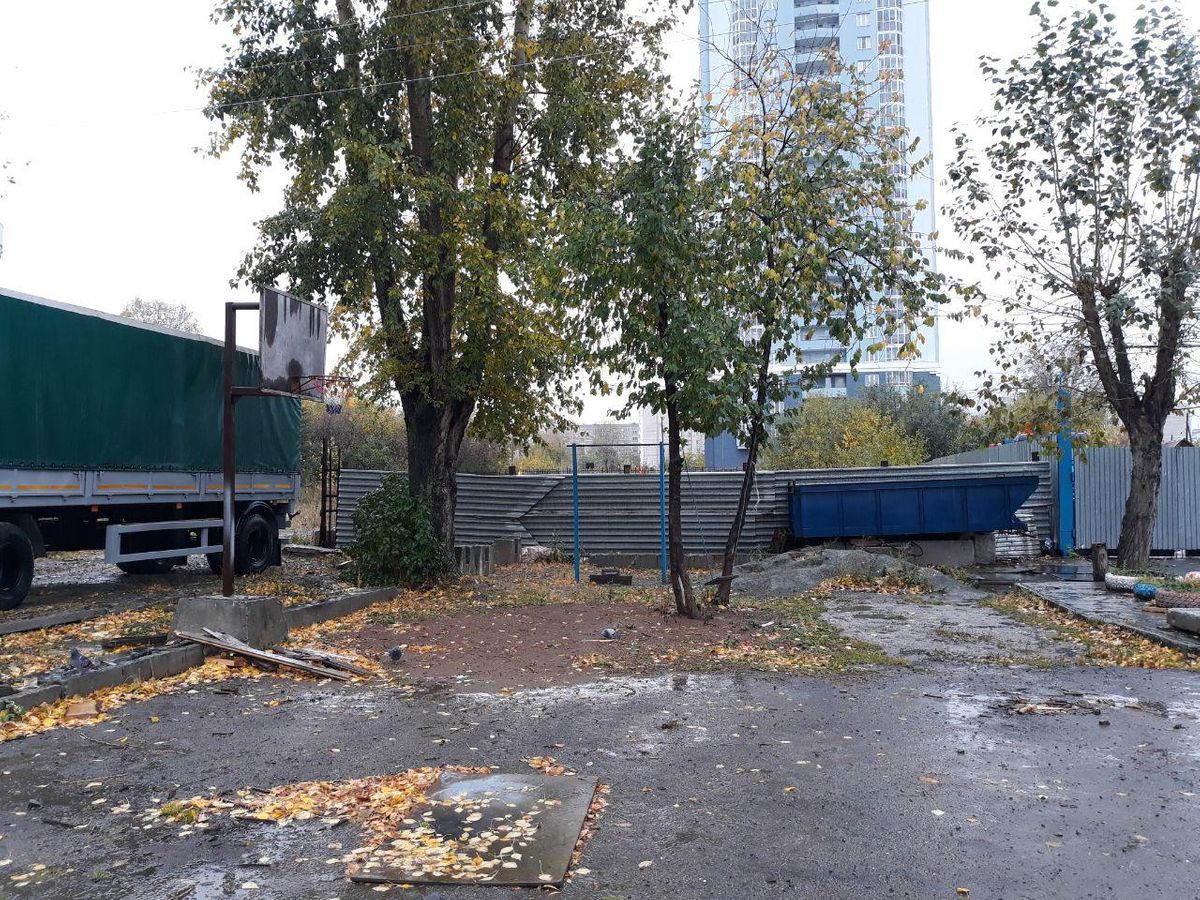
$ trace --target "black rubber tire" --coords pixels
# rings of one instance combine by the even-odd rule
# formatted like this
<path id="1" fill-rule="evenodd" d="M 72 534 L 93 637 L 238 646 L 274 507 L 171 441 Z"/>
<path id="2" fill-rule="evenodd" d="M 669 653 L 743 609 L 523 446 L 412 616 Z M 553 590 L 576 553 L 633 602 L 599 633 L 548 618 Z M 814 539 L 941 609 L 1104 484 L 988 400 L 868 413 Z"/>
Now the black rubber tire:
<path id="1" fill-rule="evenodd" d="M 174 559 L 158 559 L 154 560 L 145 560 L 116 563 L 117 567 L 124 573 L 132 575 L 162 575 L 171 571 L 175 564 Z"/>
<path id="2" fill-rule="evenodd" d="M 13 523 L 0 522 L 0 609 L 7 610 L 14 609 L 21 605 L 28 593 L 32 582 L 34 567 L 34 557 L 32 543 L 24 531 Z"/>
<path id="3" fill-rule="evenodd" d="M 274 517 L 260 512 L 249 512 L 239 520 L 235 533 L 235 576 L 260 573 L 276 562 L 278 555 L 277 548 L 279 540 L 278 529 Z M 217 575 L 222 574 L 223 552 L 205 554 L 210 570 Z"/>
<path id="4" fill-rule="evenodd" d="M 274 563 L 277 555 L 278 530 L 274 519 L 258 512 L 251 512 L 244 516 L 238 523 L 235 534 L 235 572 L 238 576 L 261 573 Z"/>
<path id="5" fill-rule="evenodd" d="M 216 575 L 221 575 L 223 567 L 223 552 L 206 553 L 206 560 L 211 572 Z"/>

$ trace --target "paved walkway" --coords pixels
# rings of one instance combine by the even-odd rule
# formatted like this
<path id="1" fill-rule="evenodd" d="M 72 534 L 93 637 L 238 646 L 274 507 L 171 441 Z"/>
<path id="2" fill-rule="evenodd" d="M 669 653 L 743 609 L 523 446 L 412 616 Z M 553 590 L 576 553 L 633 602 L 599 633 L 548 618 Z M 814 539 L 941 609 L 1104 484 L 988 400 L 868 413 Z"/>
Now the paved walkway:
<path id="1" fill-rule="evenodd" d="M 1096 583 L 1064 582 L 1022 583 L 1018 586 L 1055 606 L 1098 624 L 1111 624 L 1126 628 L 1152 640 L 1186 652 L 1200 653 L 1200 638 L 1167 626 L 1164 612 L 1146 612 L 1146 604 L 1134 599 L 1132 594 L 1107 591 L 1103 586 Z"/>

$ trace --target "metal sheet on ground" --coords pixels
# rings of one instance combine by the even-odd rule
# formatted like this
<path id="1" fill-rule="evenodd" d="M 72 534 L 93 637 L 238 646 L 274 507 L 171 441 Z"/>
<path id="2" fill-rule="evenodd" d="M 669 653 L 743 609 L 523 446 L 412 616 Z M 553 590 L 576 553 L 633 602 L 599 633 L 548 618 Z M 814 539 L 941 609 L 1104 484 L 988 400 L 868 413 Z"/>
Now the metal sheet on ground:
<path id="1" fill-rule="evenodd" d="M 530 886 L 562 884 L 597 786 L 595 779 L 535 774 L 495 774 L 479 776 L 444 773 L 427 797 L 428 805 L 413 811 L 409 827 L 384 844 L 350 878 L 363 883 L 438 884 L 471 884 L 505 886 Z"/>

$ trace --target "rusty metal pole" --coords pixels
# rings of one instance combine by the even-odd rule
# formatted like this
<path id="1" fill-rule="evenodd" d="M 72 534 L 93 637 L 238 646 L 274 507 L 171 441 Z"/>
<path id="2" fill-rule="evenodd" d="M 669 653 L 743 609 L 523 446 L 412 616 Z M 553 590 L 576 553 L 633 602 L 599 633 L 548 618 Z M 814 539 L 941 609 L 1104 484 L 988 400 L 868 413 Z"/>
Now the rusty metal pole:
<path id="1" fill-rule="evenodd" d="M 222 594 L 227 597 L 233 596 L 234 587 L 236 458 L 235 407 L 239 394 L 236 378 L 236 313 L 240 311 L 257 311 L 261 309 L 258 303 L 226 302 L 225 339 L 223 362 L 223 518 L 222 541 Z M 254 393 L 244 387 L 240 393 Z"/>
<path id="2" fill-rule="evenodd" d="M 223 360 L 223 510 L 222 549 L 222 594 L 226 597 L 232 597 L 234 586 L 234 523 L 236 468 L 235 421 L 235 400 L 234 391 L 236 347 L 236 320 L 237 304 L 230 302 L 226 304 L 224 355 Z"/>

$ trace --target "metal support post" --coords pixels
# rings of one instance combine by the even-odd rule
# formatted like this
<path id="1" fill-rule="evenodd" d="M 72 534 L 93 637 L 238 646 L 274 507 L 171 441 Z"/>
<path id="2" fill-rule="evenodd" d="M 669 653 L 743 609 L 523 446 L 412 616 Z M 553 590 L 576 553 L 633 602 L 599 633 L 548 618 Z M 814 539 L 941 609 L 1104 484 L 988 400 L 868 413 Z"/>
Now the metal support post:
<path id="1" fill-rule="evenodd" d="M 1072 430 L 1070 419 L 1070 396 L 1067 387 L 1059 387 L 1057 405 L 1061 417 L 1057 437 L 1058 548 L 1061 555 L 1066 556 L 1075 550 L 1075 473 Z"/>
<path id="2" fill-rule="evenodd" d="M 661 584 L 665 586 L 668 582 L 667 543 L 666 492 L 665 457 L 665 446 L 660 440 L 659 445 L 660 501 L 660 541 L 661 563 Z"/>
<path id="3" fill-rule="evenodd" d="M 235 384 L 236 338 L 236 312 L 244 310 L 259 310 L 259 304 L 226 302 L 225 339 L 223 358 L 223 508 L 222 553 L 222 594 L 226 597 L 233 597 L 234 585 L 236 457 L 235 406 L 238 397 Z"/>
<path id="4" fill-rule="evenodd" d="M 577 444 L 571 444 L 572 473 L 573 538 L 574 558 L 574 578 L 576 583 L 580 583 L 581 577 L 580 515 L 578 473 L 578 461 Z"/>

